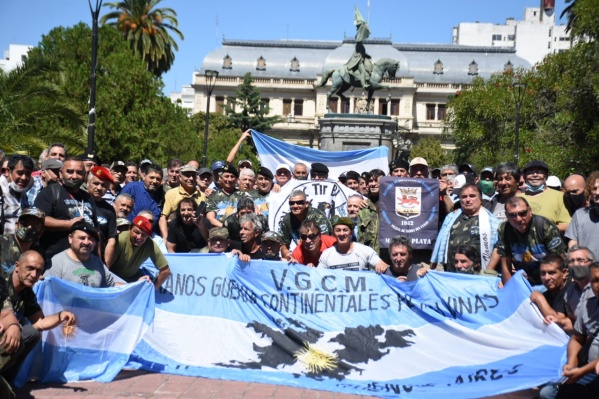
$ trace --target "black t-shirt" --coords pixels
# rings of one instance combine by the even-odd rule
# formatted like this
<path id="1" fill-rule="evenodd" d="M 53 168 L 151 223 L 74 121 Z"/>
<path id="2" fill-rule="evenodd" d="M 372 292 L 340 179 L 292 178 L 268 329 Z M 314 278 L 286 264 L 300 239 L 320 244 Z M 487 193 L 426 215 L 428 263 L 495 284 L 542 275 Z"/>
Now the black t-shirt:
<path id="1" fill-rule="evenodd" d="M 40 191 L 35 200 L 35 206 L 45 212 L 47 216 L 60 220 L 70 220 L 83 216 L 85 221 L 97 227 L 97 211 L 95 203 L 88 193 L 80 189 L 75 193 L 70 193 L 58 183 L 51 183 Z M 46 250 L 46 261 L 48 261 L 56 254 L 69 248 L 68 235 L 68 231 L 49 231 L 48 228 L 40 239 L 40 246 Z"/>
<path id="2" fill-rule="evenodd" d="M 196 225 L 186 225 L 182 223 L 177 219 L 170 222 L 168 229 L 168 236 L 167 241 L 176 245 L 175 252 L 178 253 L 188 253 L 194 249 L 200 249 L 206 246 L 207 243 L 202 236 L 199 229 Z"/>
<path id="3" fill-rule="evenodd" d="M 573 282 L 569 282 L 560 290 L 554 294 L 549 291 L 545 291 L 543 294 L 548 303 L 555 311 L 566 315 L 567 313 L 565 297 L 565 294 L 569 286 Z"/>

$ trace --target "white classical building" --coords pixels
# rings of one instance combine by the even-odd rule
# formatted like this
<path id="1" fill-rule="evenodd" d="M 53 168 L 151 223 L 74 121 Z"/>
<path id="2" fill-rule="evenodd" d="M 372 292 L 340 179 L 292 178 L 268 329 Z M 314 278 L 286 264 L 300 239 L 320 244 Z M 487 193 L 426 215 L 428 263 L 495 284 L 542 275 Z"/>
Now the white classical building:
<path id="1" fill-rule="evenodd" d="M 21 65 L 22 65 L 23 61 L 27 56 L 28 52 L 33 48 L 33 46 L 27 45 L 22 45 L 10 44 L 8 49 L 4 51 L 4 58 L 0 60 L 0 69 L 7 73 Z"/>
<path id="2" fill-rule="evenodd" d="M 398 122 L 399 134 L 414 141 L 427 136 L 441 137 L 448 97 L 468 87 L 476 76 L 487 78 L 495 73 L 517 68 L 530 68 L 544 56 L 560 48 L 547 32 L 563 32 L 563 27 L 555 27 L 553 14 L 541 8 L 530 8 L 525 11 L 525 21 L 510 21 L 504 26 L 488 24 L 461 24 L 454 29 L 454 44 L 412 44 L 394 43 L 389 39 L 371 39 L 363 42 L 374 63 L 382 58 L 391 58 L 399 62 L 400 68 L 394 77 L 388 77 L 382 81 L 391 87 L 389 92 L 382 90 L 375 92 L 374 104 L 371 110 L 374 114 L 388 115 Z M 331 87 L 330 82 L 324 87 L 315 89 L 314 85 L 327 70 L 339 68 L 348 61 L 354 51 L 355 42 L 353 38 L 346 38 L 342 41 L 259 40 L 223 40 L 222 47 L 206 55 L 199 70 L 194 72 L 191 86 L 183 86 L 183 92 L 171 97 L 192 113 L 206 110 L 205 71 L 210 70 L 219 72 L 210 103 L 210 112 L 224 112 L 224 104 L 232 98 L 247 72 L 252 74 L 254 85 L 259 88 L 264 103 L 269 106 L 270 114 L 284 117 L 284 122 L 276 124 L 269 134 L 295 144 L 318 146 L 319 119 L 329 112 L 355 114 L 364 94 L 361 90 L 347 91 L 348 103 L 336 98 L 327 104 L 327 91 Z M 443 139 L 445 148 L 452 148 L 451 139 Z M 545 49 L 542 56 L 537 48 Z M 556 43 L 565 44 L 560 38 Z M 538 16 L 535 23 L 532 16 Z"/>

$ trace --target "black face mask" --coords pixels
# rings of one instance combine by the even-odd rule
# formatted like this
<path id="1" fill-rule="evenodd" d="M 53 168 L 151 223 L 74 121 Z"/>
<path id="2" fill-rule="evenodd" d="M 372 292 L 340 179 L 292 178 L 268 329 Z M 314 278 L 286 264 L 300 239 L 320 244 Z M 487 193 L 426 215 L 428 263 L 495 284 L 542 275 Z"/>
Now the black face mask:
<path id="1" fill-rule="evenodd" d="M 584 193 L 580 194 L 564 193 L 564 202 L 566 207 L 570 214 L 572 214 L 578 209 L 584 207 L 586 200 Z"/>
<path id="2" fill-rule="evenodd" d="M 596 203 L 592 201 L 590 203 L 590 211 L 594 213 L 597 216 L 599 216 L 599 203 Z"/>
<path id="3" fill-rule="evenodd" d="M 83 179 L 62 179 L 63 185 L 68 192 L 74 191 L 77 191 L 83 183 Z"/>

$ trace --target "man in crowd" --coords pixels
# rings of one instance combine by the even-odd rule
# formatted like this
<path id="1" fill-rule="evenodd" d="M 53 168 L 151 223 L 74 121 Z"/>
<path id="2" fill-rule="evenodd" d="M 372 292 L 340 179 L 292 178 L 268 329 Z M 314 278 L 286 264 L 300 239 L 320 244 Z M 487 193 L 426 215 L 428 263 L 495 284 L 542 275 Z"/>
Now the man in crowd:
<path id="1" fill-rule="evenodd" d="M 581 245 L 590 248 L 594 254 L 599 253 L 599 172 L 592 172 L 587 179 L 586 193 L 588 200 L 588 206 L 577 210 L 573 215 L 572 220 L 565 233 L 565 237 L 569 239 L 568 246 L 571 247 L 577 245 Z"/>
<path id="2" fill-rule="evenodd" d="M 302 163 L 297 163 L 296 165 L 295 163 L 293 170 L 292 175 L 295 180 L 307 180 L 308 178 L 308 169 L 306 165 Z"/>
<path id="3" fill-rule="evenodd" d="M 268 218 L 269 210 L 267 201 L 269 197 L 273 187 L 273 179 L 274 177 L 272 173 L 268 168 L 264 167 L 260 167 L 257 172 L 256 184 L 256 188 L 254 198 L 254 202 L 260 214 L 264 216 L 267 220 Z"/>
<path id="4" fill-rule="evenodd" d="M 305 220 L 310 220 L 315 222 L 324 234 L 329 234 L 332 230 L 331 224 L 323 212 L 310 206 L 305 193 L 301 190 L 295 190 L 290 194 L 289 201 L 290 212 L 285 215 L 281 220 L 280 225 L 280 231 L 282 240 L 281 251 L 283 259 L 290 260 L 290 248 L 292 240 L 297 245 L 299 241 L 301 223 Z"/>
<path id="5" fill-rule="evenodd" d="M 99 241 L 99 235 L 97 230 L 91 225 L 83 221 L 79 221 L 72 226 L 70 231 L 69 238 L 70 248 L 55 255 L 52 259 L 52 266 L 44 274 L 45 277 L 52 276 L 57 278 L 91 287 L 111 287 L 125 284 L 122 280 L 115 276 L 110 271 L 98 257 L 94 255 L 94 250 L 96 245 Z"/>
<path id="6" fill-rule="evenodd" d="M 67 153 L 65 145 L 61 143 L 51 143 L 49 147 L 46 155 L 44 161 L 52 159 L 57 159 L 60 163 L 59 167 L 56 163 L 53 164 L 52 171 L 55 171 L 56 175 L 56 180 L 58 180 L 58 170 L 62 167 L 62 163 L 67 158 Z M 26 207 L 33 207 L 37 196 L 40 190 L 45 187 L 48 182 L 49 178 L 46 178 L 46 184 L 43 184 L 42 175 L 43 177 L 43 171 L 41 176 L 36 176 L 33 180 L 33 185 L 27 193 L 27 202 Z M 44 162 L 42 162 L 42 172 L 44 169 Z"/>
<path id="7" fill-rule="evenodd" d="M 126 185 L 133 182 L 137 182 L 138 181 L 139 173 L 137 164 L 134 162 L 130 161 L 126 163 L 127 170 L 125 178 L 125 182 L 124 185 Z"/>
<path id="8" fill-rule="evenodd" d="M 239 170 L 238 187 L 240 191 L 246 192 L 251 194 L 253 190 L 255 181 L 255 175 L 254 171 L 250 168 L 244 168 Z"/>
<path id="9" fill-rule="evenodd" d="M 328 180 L 329 170 L 327 166 L 322 163 L 313 163 L 311 164 L 310 175 L 310 179 L 314 181 Z"/>
<path id="10" fill-rule="evenodd" d="M 397 159 L 389 163 L 389 174 L 390 176 L 401 177 L 409 177 L 409 162 L 403 159 Z"/>
<path id="11" fill-rule="evenodd" d="M 40 278 L 44 270 L 44 259 L 37 251 L 25 251 L 15 264 L 15 268 L 7 280 L 0 279 L 0 302 L 4 304 L 0 317 L 0 321 L 3 327 L 0 351 L 0 373 L 5 380 L 11 381 L 16 375 L 23 361 L 41 338 L 40 332 L 52 329 L 63 323 L 70 325 L 75 324 L 75 314 L 64 310 L 50 316 L 45 316 L 32 289 Z M 9 387 L 4 385 L 3 398 L 14 397 Z"/>
<path id="12" fill-rule="evenodd" d="M 368 184 L 369 179 L 370 181 L 370 176 L 369 172 L 363 172 L 360 174 L 359 187 L 359 193 L 360 193 L 364 196 L 368 197 L 370 193 L 369 191 Z"/>
<path id="13" fill-rule="evenodd" d="M 456 165 L 454 164 L 448 164 L 440 167 L 440 178 L 443 179 L 452 176 L 454 177 L 458 175 L 458 169 Z"/>
<path id="14" fill-rule="evenodd" d="M 197 173 L 196 169 L 190 165 L 186 165 L 177 170 L 177 175 L 179 179 L 179 186 L 171 189 L 165 194 L 164 204 L 159 221 L 159 229 L 164 240 L 167 240 L 168 232 L 168 222 L 175 213 L 180 202 L 185 198 L 191 198 L 198 206 L 202 201 L 206 202 L 206 197 L 201 191 L 197 189 L 196 183 Z"/>
<path id="15" fill-rule="evenodd" d="M 150 258 L 159 272 L 154 281 L 155 290 L 159 288 L 171 273 L 168 263 L 163 254 L 153 240 L 147 240 L 152 236 L 153 232 L 152 225 L 146 217 L 138 215 L 134 218 L 130 231 L 119 234 L 118 237 L 115 256 L 111 264 L 108 265 L 111 271 L 121 278 L 128 282 L 132 282 L 142 277 L 141 264 Z"/>
<path id="16" fill-rule="evenodd" d="M 279 164 L 276 168 L 275 172 L 276 182 L 280 187 L 283 187 L 291 178 L 291 172 L 290 167 L 286 164 Z"/>
<path id="17" fill-rule="evenodd" d="M 44 255 L 44 251 L 39 244 L 39 239 L 42 235 L 44 231 L 44 225 L 45 213 L 37 208 L 25 208 L 21 213 L 17 221 L 14 234 L 8 234 L 0 235 L 0 278 L 6 278 L 13 269 L 15 263 L 23 252 L 34 250 Z"/>
<path id="18" fill-rule="evenodd" d="M 521 175 L 518 167 L 514 164 L 510 162 L 499 164 L 495 171 L 495 183 L 497 194 L 490 201 L 485 204 L 485 208 L 492 212 L 494 216 L 498 218 L 502 222 L 507 221 L 507 218 L 505 214 L 505 205 L 508 199 L 515 196 L 518 192 L 518 184 Z"/>
<path id="19" fill-rule="evenodd" d="M 114 254 L 114 250 L 116 243 L 117 230 L 116 227 L 116 215 L 113 207 L 106 201 L 103 198 L 110 186 L 114 181 L 111 173 L 107 168 L 100 166 L 96 166 L 91 169 L 88 179 L 88 191 L 95 203 L 97 212 L 97 225 L 101 234 L 97 242 L 99 250 L 100 258 L 108 262 Z"/>
<path id="20" fill-rule="evenodd" d="M 378 204 L 379 199 L 380 189 L 380 179 L 386 175 L 382 170 L 378 169 L 374 169 L 370 171 L 370 179 L 368 183 L 369 193 L 368 198 L 376 208 L 377 212 L 379 208 L 379 202 Z"/>
<path id="21" fill-rule="evenodd" d="M 573 174 L 564 179 L 564 204 L 571 217 L 578 209 L 584 208 L 586 204 L 587 198 L 585 194 L 586 188 L 586 180 L 581 174 Z"/>
<path id="22" fill-rule="evenodd" d="M 224 221 L 223 226 L 228 230 L 230 239 L 236 241 L 241 241 L 240 231 L 241 229 L 241 225 L 240 221 L 241 217 L 247 214 L 254 214 L 256 206 L 254 202 L 251 198 L 247 197 L 243 197 L 238 201 L 236 205 L 237 209 L 236 213 L 229 215 Z M 259 215 L 258 217 L 263 227 L 264 225 L 267 229 L 268 223 L 267 219 L 263 215 Z"/>
<path id="23" fill-rule="evenodd" d="M 544 217 L 556 224 L 561 233 L 565 232 L 571 218 L 564 204 L 563 194 L 559 191 L 548 189 L 546 182 L 549 173 L 549 169 L 546 163 L 538 160 L 534 160 L 525 165 L 523 172 L 526 187 L 525 191 L 522 195 L 529 203 L 533 213 Z"/>
<path id="24" fill-rule="evenodd" d="M 354 223 L 355 227 L 353 233 L 353 240 L 372 248 L 379 254 L 379 220 L 377 210 L 369 204 L 367 207 L 361 208 L 363 201 L 362 197 L 358 194 L 348 196 L 346 207 L 347 205 L 348 216 Z"/>
<path id="25" fill-rule="evenodd" d="M 15 230 L 16 221 L 23 208 L 23 205 L 27 206 L 27 191 L 32 187 L 33 183 L 31 175 L 34 169 L 34 161 L 29 156 L 18 154 L 13 154 L 8 159 L 9 177 L 4 176 L 0 176 L 0 193 L 3 197 L 2 208 L 0 211 L 1 220 L 0 221 L 0 234 L 13 234 Z"/>
<path id="26" fill-rule="evenodd" d="M 126 180 L 127 168 L 126 164 L 122 161 L 114 161 L 110 166 L 110 171 L 113 177 L 114 183 L 111 190 L 115 196 L 119 194 Z"/>
<path id="27" fill-rule="evenodd" d="M 248 213 L 240 217 L 239 221 L 240 225 L 240 238 L 242 246 L 241 250 L 243 254 L 250 256 L 251 259 L 263 259 L 263 254 L 260 242 L 261 236 L 264 229 L 260 220 L 254 213 Z"/>
<path id="28" fill-rule="evenodd" d="M 348 171 L 346 174 L 346 181 L 345 185 L 352 190 L 357 191 L 355 192 L 360 193 L 359 183 L 360 181 L 360 176 L 357 172 L 353 171 Z"/>
<path id="29" fill-rule="evenodd" d="M 125 186 L 121 192 L 131 195 L 134 199 L 134 206 L 132 212 L 127 219 L 132 220 L 142 210 L 151 210 L 157 220 L 160 216 L 164 200 L 164 192 L 162 184 L 163 171 L 159 166 L 149 163 L 144 165 L 145 171 L 142 181 L 129 183 Z"/>
<path id="30" fill-rule="evenodd" d="M 414 157 L 410 162 L 409 167 L 410 177 L 415 178 L 429 178 L 429 169 L 427 161 L 421 157 Z"/>
<path id="31" fill-rule="evenodd" d="M 353 221 L 346 217 L 339 217 L 335 216 L 333 220 L 333 235 L 337 241 L 333 246 L 325 250 L 322 254 L 319 261 L 318 267 L 351 271 L 374 270 L 378 273 L 383 273 L 388 271 L 389 265 L 382 261 L 377 253 L 371 248 L 361 244 L 352 241 Z"/>
<path id="32" fill-rule="evenodd" d="M 180 170 L 183 164 L 181 160 L 176 158 L 174 159 L 170 159 L 167 164 L 167 182 L 163 186 L 164 192 L 166 193 L 171 189 L 179 187 L 180 183 Z"/>
<path id="33" fill-rule="evenodd" d="M 235 185 L 238 175 L 237 169 L 233 166 L 228 164 L 223 166 L 219 175 L 219 190 L 212 193 L 207 199 L 206 214 L 207 220 L 215 227 L 222 227 L 225 219 L 231 214 L 234 213 L 239 199 L 247 195 L 236 189 Z"/>
<path id="34" fill-rule="evenodd" d="M 565 294 L 566 314 L 573 324 L 576 319 L 576 313 L 581 298 L 586 292 L 590 290 L 589 281 L 590 270 L 589 266 L 596 258 L 589 248 L 582 246 L 576 245 L 569 247 L 567 256 L 568 272 L 568 276 L 572 281 Z"/>
<path id="35" fill-rule="evenodd" d="M 262 259 L 267 260 L 280 261 L 281 259 L 280 255 L 281 239 L 279 234 L 271 231 L 267 231 L 262 234 L 261 241 L 261 251 L 263 255 Z"/>
<path id="36" fill-rule="evenodd" d="M 212 171 L 208 168 L 202 168 L 198 170 L 197 175 L 198 175 L 196 181 L 198 190 L 204 194 L 207 198 L 214 190 L 210 186 L 213 180 L 213 176 Z"/>
<path id="37" fill-rule="evenodd" d="M 83 161 L 73 158 L 69 158 L 64 161 L 60 174 L 62 184 L 50 184 L 39 193 L 35 201 L 35 206 L 45 213 L 45 228 L 48 233 L 43 235 L 40 240 L 40 245 L 46 249 L 46 259 L 50 259 L 56 254 L 68 248 L 68 233 L 72 225 L 81 219 L 93 225 L 97 225 L 97 214 L 95 202 L 89 194 L 81 189 L 85 173 Z"/>
<path id="38" fill-rule="evenodd" d="M 545 320 L 557 323 L 562 329 L 568 333 L 572 331 L 572 323 L 567 315 L 565 296 L 569 286 L 568 271 L 564 259 L 559 255 L 555 254 L 551 254 L 540 260 L 540 278 L 543 285 L 547 290 L 542 293 L 539 291 L 533 291 L 530 296 L 530 300 L 538 307 Z"/>
<path id="39" fill-rule="evenodd" d="M 502 279 L 504 284 L 512 277 L 512 265 L 518 270 L 523 269 L 527 275 L 529 282 L 533 285 L 541 285 L 539 262 L 549 254 L 556 254 L 563 257 L 566 249 L 556 225 L 546 218 L 542 216 L 534 214 L 526 199 L 516 196 L 508 199 L 505 206 L 508 222 L 501 225 L 499 232 L 499 242 L 497 246 L 498 253 L 501 258 Z"/>
<path id="40" fill-rule="evenodd" d="M 574 331 L 570 338 L 567 350 L 567 361 L 562 370 L 564 376 L 569 378 L 564 384 L 560 386 L 557 398 L 561 398 L 592 399 L 596 398 L 599 391 L 599 377 L 595 373 L 596 367 L 599 362 L 599 262 L 593 262 L 590 266 L 590 284 L 593 295 L 590 295 L 581 301 L 579 314 L 574 325 Z"/>
<path id="41" fill-rule="evenodd" d="M 133 209 L 134 205 L 134 198 L 130 194 L 122 193 L 117 196 L 114 203 L 113 207 L 115 211 L 117 218 L 127 218 L 131 213 Z"/>
<path id="42" fill-rule="evenodd" d="M 231 252 L 235 250 L 241 253 L 241 243 L 232 241 L 229 238 L 229 234 L 227 229 L 223 227 L 215 227 L 209 230 L 208 241 L 208 245 L 200 250 L 193 250 L 190 252 L 205 253 L 218 253 Z"/>
<path id="43" fill-rule="evenodd" d="M 409 238 L 402 236 L 399 237 L 393 237 L 390 242 L 389 247 L 389 254 L 391 261 L 390 270 L 391 274 L 397 278 L 397 280 L 402 282 L 409 281 L 414 281 L 424 274 L 423 272 L 419 272 L 423 267 L 412 263 L 411 259 L 413 251 Z"/>
<path id="44" fill-rule="evenodd" d="M 470 244 L 477 248 L 481 257 L 481 269 L 489 268 L 494 269 L 499 260 L 498 256 L 493 257 L 493 247 L 497 241 L 497 232 L 500 222 L 488 210 L 482 207 L 482 192 L 476 184 L 468 183 L 461 188 L 459 196 L 460 204 L 460 209 L 447 215 L 438 235 L 431 260 L 432 264 L 441 263 L 445 264 L 445 271 L 456 272 L 453 262 L 456 249 L 463 244 Z"/>
<path id="45" fill-rule="evenodd" d="M 322 253 L 336 243 L 336 239 L 331 236 L 322 234 L 321 229 L 314 221 L 308 220 L 304 220 L 301 224 L 299 232 L 301 240 L 300 242 L 293 251 L 289 260 L 292 263 L 299 263 L 310 267 L 314 267 L 318 266 L 319 260 Z"/>

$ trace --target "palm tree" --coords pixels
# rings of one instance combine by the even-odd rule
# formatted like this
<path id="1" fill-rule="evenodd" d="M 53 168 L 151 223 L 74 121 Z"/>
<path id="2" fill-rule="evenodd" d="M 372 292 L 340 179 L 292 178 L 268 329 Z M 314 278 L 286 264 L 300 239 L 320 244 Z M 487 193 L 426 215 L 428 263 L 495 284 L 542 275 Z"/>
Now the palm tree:
<path id="1" fill-rule="evenodd" d="M 567 21 L 566 32 L 569 32 L 574 26 L 576 22 L 577 16 L 573 10 L 576 5 L 577 0 L 565 0 L 565 3 L 570 3 L 563 11 L 560 16 L 560 19 L 567 15 Z"/>
<path id="2" fill-rule="evenodd" d="M 2 149 L 6 152 L 24 151 L 35 157 L 52 141 L 63 141 L 73 148 L 80 147 L 84 139 L 83 118 L 69 101 L 69 97 L 53 82 L 47 77 L 52 73 L 60 75 L 60 70 L 42 61 L 32 61 L 28 59 L 24 64 L 7 73 L 0 69 L 0 141 Z"/>
<path id="3" fill-rule="evenodd" d="M 155 8 L 163 0 L 125 0 L 104 5 L 116 10 L 103 15 L 100 23 L 114 26 L 122 33 L 124 38 L 129 41 L 132 49 L 146 61 L 148 70 L 158 76 L 169 70 L 175 59 L 173 50 L 178 50 L 177 42 L 170 36 L 169 31 L 173 32 L 183 41 L 183 34 L 177 29 L 178 23 L 175 10 L 168 8 Z"/>

